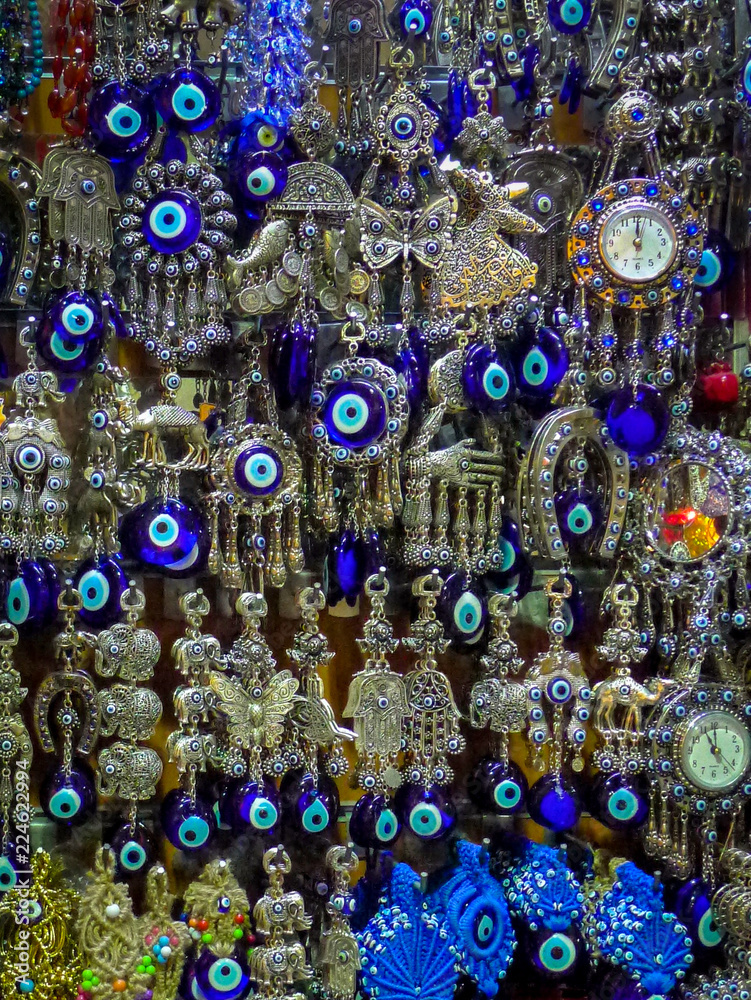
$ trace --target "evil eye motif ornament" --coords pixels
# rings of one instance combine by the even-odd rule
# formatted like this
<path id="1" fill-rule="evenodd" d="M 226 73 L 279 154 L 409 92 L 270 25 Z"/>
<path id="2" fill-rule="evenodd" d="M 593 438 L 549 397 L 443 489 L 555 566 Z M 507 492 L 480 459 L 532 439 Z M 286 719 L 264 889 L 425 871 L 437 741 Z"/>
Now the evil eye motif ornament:
<path id="1" fill-rule="evenodd" d="M 131 82 L 122 83 L 113 80 L 97 90 L 90 102 L 88 119 L 92 138 L 97 152 L 112 162 L 121 162 L 136 157 L 148 147 L 156 131 L 156 113 L 154 102 L 144 90 Z"/>
<path id="2" fill-rule="evenodd" d="M 576 282 L 610 305 L 631 309 L 651 309 L 665 304 L 690 287 L 702 259 L 703 239 L 700 221 L 685 196 L 662 181 L 646 178 L 628 178 L 606 186 L 589 199 L 573 220 L 568 238 L 568 259 Z M 635 105 L 632 114 L 641 113 Z"/>
<path id="3" fill-rule="evenodd" d="M 156 79 L 151 87 L 158 111 L 168 128 L 189 133 L 196 133 L 204 130 L 214 124 L 221 109 L 221 99 L 218 89 L 211 79 L 195 69 L 178 69 L 167 75 Z"/>
<path id="4" fill-rule="evenodd" d="M 100 302 L 92 295 L 77 290 L 73 290 L 55 297 L 49 302 L 43 318 L 35 332 L 35 341 L 38 353 L 51 369 L 61 374 L 71 374 L 83 371 L 97 361 L 103 346 L 106 332 Z"/>
<path id="5" fill-rule="evenodd" d="M 208 550 L 208 536 L 200 513 L 190 505 L 178 499 L 157 497 L 141 504 L 126 514 L 121 523 L 120 536 L 124 551 L 132 558 L 146 566 L 173 578 L 194 575 L 203 568 Z"/>
<path id="6" fill-rule="evenodd" d="M 229 341 L 230 331 L 223 318 L 225 304 L 218 283 L 237 223 L 231 197 L 223 190 L 220 179 L 209 170 L 202 157 L 191 162 L 172 159 L 165 164 L 149 159 L 137 170 L 130 192 L 123 198 L 123 213 L 120 218 L 120 241 L 144 290 L 143 294 L 130 305 L 132 319 L 128 332 L 131 337 L 141 343 L 165 365 L 174 359 L 182 364 L 205 353 L 213 347 Z"/>

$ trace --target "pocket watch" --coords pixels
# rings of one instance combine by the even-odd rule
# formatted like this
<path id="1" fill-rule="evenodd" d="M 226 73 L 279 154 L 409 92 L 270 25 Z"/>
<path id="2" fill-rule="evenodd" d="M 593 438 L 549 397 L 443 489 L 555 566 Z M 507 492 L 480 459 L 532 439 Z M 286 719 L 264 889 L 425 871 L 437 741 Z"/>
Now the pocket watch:
<path id="1" fill-rule="evenodd" d="M 726 685 L 702 683 L 673 693 L 664 702 L 656 724 L 650 733 L 653 745 L 653 764 L 658 777 L 663 781 L 673 801 L 687 806 L 692 813 L 702 814 L 712 811 L 731 812 L 751 796 L 751 703 L 747 703 L 738 689 Z"/>
<path id="2" fill-rule="evenodd" d="M 703 237 L 699 219 L 685 197 L 664 181 L 651 178 L 630 178 L 606 185 L 594 194 L 579 211 L 572 224 L 568 242 L 568 257 L 575 281 L 609 304 L 632 309 L 652 308 L 665 304 L 689 286 L 701 260 Z"/>

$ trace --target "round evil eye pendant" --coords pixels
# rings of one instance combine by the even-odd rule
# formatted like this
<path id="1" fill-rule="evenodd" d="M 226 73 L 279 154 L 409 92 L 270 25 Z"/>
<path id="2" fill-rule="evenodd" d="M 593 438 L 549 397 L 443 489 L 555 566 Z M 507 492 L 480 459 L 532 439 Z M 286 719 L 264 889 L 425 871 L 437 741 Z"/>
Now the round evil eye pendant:
<path id="1" fill-rule="evenodd" d="M 240 123 L 239 133 L 233 151 L 241 156 L 247 153 L 259 152 L 280 153 L 284 150 L 287 136 L 286 130 L 272 119 L 269 115 L 259 110 L 254 110 L 244 117 Z"/>
<path id="2" fill-rule="evenodd" d="M 157 78 L 152 85 L 152 92 L 159 113 L 169 129 L 191 133 L 200 132 L 214 124 L 221 110 L 221 99 L 218 89 L 211 79 L 195 69 L 178 69 L 167 75 Z"/>
<path id="3" fill-rule="evenodd" d="M 562 979 L 572 974 L 582 954 L 582 941 L 576 929 L 571 927 L 564 931 L 559 931 L 544 929 L 526 935 L 525 950 L 528 957 L 537 972 L 547 979 Z"/>
<path id="4" fill-rule="evenodd" d="M 571 487 L 558 493 L 555 498 L 555 507 L 561 536 L 565 543 L 571 547 L 585 549 L 589 547 L 600 531 L 603 521 L 603 511 L 602 504 L 598 496 L 585 488 Z"/>
<path id="5" fill-rule="evenodd" d="M 94 775 L 88 764 L 82 759 L 73 761 L 69 768 L 59 765 L 49 772 L 40 789 L 40 804 L 47 817 L 54 822 L 67 826 L 80 825 L 91 815 L 96 805 L 96 791 Z"/>
<path id="6" fill-rule="evenodd" d="M 403 34 L 419 38 L 425 35 L 430 31 L 433 21 L 433 9 L 429 0 L 406 0 L 401 5 L 398 12 L 399 26 Z"/>
<path id="7" fill-rule="evenodd" d="M 118 873 L 124 878 L 135 877 L 148 869 L 154 861 L 155 855 L 155 847 L 153 839 L 147 827 L 140 823 L 131 824 L 126 822 L 116 832 L 112 838 L 111 845 L 114 853 Z"/>
<path id="8" fill-rule="evenodd" d="M 202 230 L 202 218 L 201 207 L 197 199 L 192 195 L 180 190 L 167 190 L 153 197 L 145 206 L 142 224 L 142 233 L 149 245 L 160 254 L 176 254 L 188 250 L 197 240 Z"/>
<path id="9" fill-rule="evenodd" d="M 104 343 L 105 330 L 100 302 L 88 293 L 74 290 L 51 298 L 40 324 L 36 327 L 35 338 L 37 350 L 41 358 L 55 371 L 61 374 L 74 374 L 90 367 L 99 357 Z"/>
<path id="10" fill-rule="evenodd" d="M 282 194 L 286 185 L 288 175 L 287 164 L 281 156 L 273 152 L 255 152 L 242 157 L 237 164 L 234 171 L 237 190 L 240 198 L 246 206 L 252 208 L 257 207 Z"/>
<path id="11" fill-rule="evenodd" d="M 147 567 L 174 578 L 193 575 L 203 568 L 208 552 L 208 536 L 202 517 L 195 508 L 181 500 L 157 497 L 147 501 L 130 511 L 123 517 L 120 528 L 120 538 L 125 554 Z"/>
<path id="12" fill-rule="evenodd" d="M 503 412 L 513 401 L 515 395 L 512 369 L 495 348 L 486 344 L 474 344 L 467 350 L 462 373 L 462 382 L 465 395 L 472 408 L 482 413 L 490 414 Z"/>
<path id="13" fill-rule="evenodd" d="M 43 559 L 33 560 L 21 560 L 14 574 L 3 580 L 3 598 L 5 619 L 17 628 L 42 626 L 52 620 L 57 612 L 57 600 L 59 584 L 56 572 L 52 564 Z"/>
<path id="14" fill-rule="evenodd" d="M 528 783 L 521 769 L 513 761 L 500 761 L 490 756 L 480 760 L 468 780 L 468 790 L 471 800 L 482 810 L 502 816 L 513 815 L 525 808 L 528 789 Z"/>
<path id="15" fill-rule="evenodd" d="M 258 833 L 272 834 L 277 827 L 281 813 L 279 795 L 275 786 L 267 778 L 260 782 L 250 782 L 240 785 L 233 793 L 233 809 L 236 825 L 246 828 Z"/>
<path id="16" fill-rule="evenodd" d="M 484 588 L 477 582 L 472 582 L 464 571 L 458 571 L 449 576 L 442 587 L 438 602 L 438 613 L 450 638 L 460 646 L 473 646 L 483 638 L 486 629 L 488 613 Z"/>
<path id="17" fill-rule="evenodd" d="M 642 784 L 637 778 L 631 778 L 618 772 L 608 774 L 601 772 L 596 778 L 590 794 L 592 812 L 600 822 L 614 830 L 625 830 L 638 828 L 647 820 L 649 809 L 649 803 Z"/>
<path id="18" fill-rule="evenodd" d="M 569 363 L 568 352 L 560 335 L 551 328 L 541 327 L 532 339 L 524 342 L 518 352 L 516 371 L 517 384 L 521 394 L 534 400 L 549 400 L 567 372 Z"/>
<path id="19" fill-rule="evenodd" d="M 89 626 L 102 627 L 112 624 L 118 620 L 122 614 L 120 601 L 128 586 L 127 577 L 117 557 L 104 554 L 98 557 L 87 560 L 79 567 L 74 579 L 74 586 L 81 596 L 82 604 L 79 614 L 82 621 Z"/>
<path id="20" fill-rule="evenodd" d="M 217 826 L 215 813 L 210 802 L 198 795 L 194 798 L 181 789 L 177 788 L 167 793 L 161 806 L 161 819 L 164 832 L 170 842 L 176 849 L 188 852 L 200 850 L 210 842 L 216 831 Z"/>
<path id="21" fill-rule="evenodd" d="M 113 80 L 96 91 L 89 106 L 89 125 L 96 152 L 113 162 L 121 162 L 137 156 L 148 147 L 156 131 L 156 111 L 153 99 L 141 88 L 130 82 L 122 83 Z"/>
<path id="22" fill-rule="evenodd" d="M 426 840 L 437 840 L 447 835 L 456 823 L 456 812 L 454 804 L 449 795 L 441 786 L 434 785 L 429 788 L 413 784 L 400 786 L 396 796 L 396 808 L 403 826 L 418 838 Z"/>
<path id="23" fill-rule="evenodd" d="M 573 35 L 585 30 L 591 21 L 592 13 L 592 6 L 589 0 L 548 0 L 547 8 L 550 21 L 559 32 L 566 35 Z"/>
<path id="24" fill-rule="evenodd" d="M 241 948 L 237 948 L 227 956 L 216 955 L 210 948 L 205 948 L 195 963 L 195 989 L 191 990 L 191 995 L 206 1000 L 240 1000 L 249 994 L 250 980 L 246 960 Z"/>

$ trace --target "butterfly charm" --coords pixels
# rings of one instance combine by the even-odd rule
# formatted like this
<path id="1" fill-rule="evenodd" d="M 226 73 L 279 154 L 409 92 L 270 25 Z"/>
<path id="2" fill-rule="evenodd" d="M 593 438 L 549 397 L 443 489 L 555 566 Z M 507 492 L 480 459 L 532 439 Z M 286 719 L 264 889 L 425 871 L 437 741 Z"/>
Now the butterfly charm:
<path id="1" fill-rule="evenodd" d="M 449 196 L 442 196 L 421 211 L 408 212 L 389 211 L 367 197 L 359 199 L 360 249 L 366 263 L 378 271 L 402 257 L 405 263 L 411 255 L 428 268 L 436 268 L 451 245 L 452 227 L 456 217 L 454 202 Z"/>
<path id="2" fill-rule="evenodd" d="M 272 750 L 278 746 L 283 734 L 285 718 L 293 706 L 299 682 L 287 669 L 274 674 L 265 682 L 258 681 L 244 688 L 239 680 L 229 678 L 218 672 L 211 672 L 210 684 L 218 699 L 217 707 L 221 713 L 227 717 L 227 727 L 229 735 L 241 748 L 248 749 L 259 746 Z"/>

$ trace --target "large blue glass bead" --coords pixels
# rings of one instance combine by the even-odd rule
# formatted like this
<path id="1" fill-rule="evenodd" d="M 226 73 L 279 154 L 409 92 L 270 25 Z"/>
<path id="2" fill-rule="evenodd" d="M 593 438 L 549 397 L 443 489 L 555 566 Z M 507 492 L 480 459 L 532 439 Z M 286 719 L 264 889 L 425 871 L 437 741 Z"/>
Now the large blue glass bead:
<path id="1" fill-rule="evenodd" d="M 12 842 L 8 842 L 4 852 L 0 857 L 0 895 L 13 889 L 18 884 L 18 864 L 16 848 Z"/>
<path id="2" fill-rule="evenodd" d="M 239 947 L 229 957 L 218 957 L 209 948 L 205 948 L 197 959 L 195 966 L 195 988 L 192 993 L 201 1000 L 240 1000 L 248 995 L 250 987 L 250 980 L 246 960 Z"/>
<path id="3" fill-rule="evenodd" d="M 81 564 L 74 578 L 74 585 L 81 595 L 82 605 L 79 616 L 86 625 L 97 627 L 105 627 L 119 620 L 122 613 L 120 602 L 122 596 L 128 587 L 128 579 L 117 556 L 104 555 L 93 557 Z"/>
<path id="4" fill-rule="evenodd" d="M 664 440 L 669 427 L 670 417 L 667 405 L 657 388 L 641 382 L 635 386 L 627 385 L 615 391 L 610 399 L 606 416 L 607 428 L 615 444 L 631 455 L 638 457 L 658 449 Z"/>
<path id="5" fill-rule="evenodd" d="M 528 783 L 521 769 L 512 761 L 503 762 L 489 756 L 479 761 L 467 782 L 469 796 L 478 808 L 485 812 L 490 812 L 500 816 L 514 815 L 525 807 L 528 788 Z"/>
<path id="6" fill-rule="evenodd" d="M 433 9 L 429 0 L 404 0 L 399 9 L 399 23 L 403 34 L 408 35 L 413 32 L 414 37 L 421 37 L 429 32 L 433 21 Z"/>
<path id="7" fill-rule="evenodd" d="M 447 578 L 441 590 L 438 602 L 437 611 L 447 633 L 455 643 L 466 646 L 471 646 L 481 640 L 485 632 L 488 614 L 486 597 L 484 589 L 478 581 L 471 581 L 465 571 L 457 571 Z"/>
<path id="8" fill-rule="evenodd" d="M 589 547 L 602 528 L 603 510 L 602 503 L 598 495 L 584 488 L 570 487 L 558 493 L 555 497 L 555 508 L 561 537 L 568 546 L 579 549 L 585 549 Z"/>
<path id="9" fill-rule="evenodd" d="M 503 515 L 500 532 L 496 544 L 496 550 L 491 552 L 489 557 L 490 569 L 484 578 L 489 590 L 507 594 L 516 593 L 521 600 L 531 588 L 533 574 L 531 564 L 523 549 L 520 530 L 515 521 L 507 515 Z"/>
<path id="10" fill-rule="evenodd" d="M 462 381 L 465 394 L 470 406 L 481 413 L 493 414 L 502 412 L 510 405 L 514 397 L 514 385 L 512 369 L 493 346 L 476 342 L 467 350 L 462 371 Z"/>
<path id="11" fill-rule="evenodd" d="M 377 849 L 384 849 L 394 844 L 401 832 L 401 825 L 391 799 L 381 794 L 371 791 L 364 794 L 356 803 L 350 816 L 349 833 L 354 843 L 364 848 Z"/>
<path id="12" fill-rule="evenodd" d="M 567 372 L 569 363 L 568 351 L 560 335 L 550 327 L 541 327 L 532 339 L 524 342 L 521 346 L 517 356 L 516 373 L 517 383 L 520 393 L 535 400 L 549 400 Z"/>
<path id="13" fill-rule="evenodd" d="M 287 184 L 287 165 L 284 159 L 276 153 L 266 152 L 256 152 L 242 157 L 237 163 L 234 169 L 234 177 L 242 200 L 254 205 L 262 204 L 280 195 Z"/>
<path id="14" fill-rule="evenodd" d="M 247 153 L 260 152 L 282 153 L 285 148 L 286 130 L 264 112 L 260 110 L 252 110 L 239 122 L 239 133 L 233 150 L 239 157 Z"/>
<path id="15" fill-rule="evenodd" d="M 705 237 L 702 254 L 698 268 L 694 277 L 694 285 L 705 293 L 713 293 L 722 289 L 727 283 L 735 268 L 735 256 L 729 243 L 722 233 L 714 229 L 710 229 Z"/>
<path id="16" fill-rule="evenodd" d="M 50 593 L 50 578 L 46 569 L 46 560 L 22 560 L 18 566 L 15 575 L 4 581 L 3 591 L 5 619 L 18 628 L 29 626 L 39 627 L 47 624 L 56 613 L 57 592 Z"/>
<path id="17" fill-rule="evenodd" d="M 649 811 L 649 804 L 642 782 L 619 772 L 609 773 L 602 772 L 597 775 L 591 790 L 591 804 L 592 812 L 600 822 L 614 830 L 638 828 L 646 821 Z"/>
<path id="18" fill-rule="evenodd" d="M 152 248 L 161 254 L 176 254 L 185 251 L 195 243 L 201 233 L 202 225 L 202 217 L 200 204 L 191 194 L 178 190 L 167 190 L 152 198 L 145 206 L 141 227 L 144 237 Z"/>
<path id="19" fill-rule="evenodd" d="M 447 835 L 456 824 L 456 812 L 454 804 L 449 794 L 442 786 L 434 785 L 428 788 L 415 784 L 407 784 L 400 787 L 396 794 L 395 807 L 403 826 L 416 836 L 425 840 L 437 840 Z"/>
<path id="20" fill-rule="evenodd" d="M 359 533 L 347 527 L 333 547 L 328 563 L 329 576 L 328 589 L 332 597 L 339 597 L 339 592 L 352 607 L 363 589 L 368 567 L 367 553 Z"/>
<path id="21" fill-rule="evenodd" d="M 721 954 L 726 932 L 717 924 L 711 903 L 713 892 L 709 885 L 700 878 L 694 878 L 682 885 L 675 894 L 672 906 L 679 920 L 686 926 L 693 941 L 693 952 L 695 956 L 704 960 L 708 960 Z"/>
<path id="22" fill-rule="evenodd" d="M 115 833 L 110 842 L 115 858 L 118 873 L 124 878 L 134 877 L 144 872 L 150 868 L 156 856 L 156 852 L 154 840 L 148 828 L 138 821 L 133 827 L 128 823 L 124 823 Z"/>
<path id="23" fill-rule="evenodd" d="M 104 342 L 103 332 L 97 339 L 71 339 L 59 333 L 49 318 L 45 317 L 36 329 L 35 341 L 38 353 L 48 367 L 61 375 L 73 375 L 89 368 L 100 358 Z"/>
<path id="24" fill-rule="evenodd" d="M 243 827 L 248 827 L 257 832 L 270 834 L 274 832 L 279 822 L 281 811 L 278 791 L 270 780 L 264 779 L 261 783 L 255 782 L 247 782 L 239 786 L 233 793 L 233 799 L 234 811 L 237 823 Z"/>
<path id="25" fill-rule="evenodd" d="M 189 793 L 178 787 L 168 792 L 161 805 L 161 822 L 165 835 L 175 848 L 186 852 L 197 851 L 207 846 L 216 832 L 217 826 L 215 813 L 211 803 L 198 794 L 193 800 Z"/>
<path id="26" fill-rule="evenodd" d="M 48 304 L 45 315 L 51 324 L 53 333 L 66 342 L 82 343 L 91 340 L 99 339 L 104 335 L 103 319 L 99 300 L 85 291 L 71 290 L 65 293 L 54 296 Z"/>
<path id="27" fill-rule="evenodd" d="M 525 952 L 537 972 L 547 979 L 557 980 L 569 976 L 575 969 L 582 955 L 582 943 L 580 935 L 572 925 L 566 932 L 543 929 L 525 934 L 524 942 Z"/>
<path id="28" fill-rule="evenodd" d="M 123 517 L 120 527 L 120 539 L 125 554 L 145 566 L 174 578 L 190 576 L 201 571 L 204 567 L 208 551 L 209 538 L 204 523 L 197 509 L 185 502 L 177 499 L 156 497 L 139 505 Z"/>
<path id="29" fill-rule="evenodd" d="M 323 414 L 323 418 L 329 437 L 338 444 L 359 449 L 378 441 L 385 431 L 387 415 L 387 405 L 385 397 L 378 387 L 363 379 L 354 379 L 339 384 L 331 391 L 325 403 Z"/>
<path id="30" fill-rule="evenodd" d="M 218 89 L 211 79 L 195 69 L 177 69 L 167 75 L 156 78 L 153 82 L 151 89 L 158 111 L 168 128 L 191 133 L 200 132 L 214 124 L 221 110 L 221 97 Z"/>
<path id="31" fill-rule="evenodd" d="M 281 790 L 283 808 L 286 819 L 301 833 L 308 834 L 321 833 L 329 828 L 333 828 L 337 823 L 340 803 L 338 790 L 332 779 L 320 772 L 317 779 L 311 774 L 298 771 L 287 772 L 283 780 Z"/>
<path id="32" fill-rule="evenodd" d="M 540 825 L 555 832 L 561 832 L 572 829 L 579 820 L 582 808 L 579 796 L 573 785 L 556 774 L 549 773 L 540 777 L 530 789 L 528 797 L 528 810 L 531 818 Z"/>
<path id="33" fill-rule="evenodd" d="M 238 454 L 233 467 L 233 477 L 239 489 L 256 500 L 272 496 L 280 486 L 284 473 L 284 466 L 281 458 L 275 450 L 266 444 L 249 444 Z"/>
<path id="34" fill-rule="evenodd" d="M 313 322 L 304 324 L 298 321 L 278 326 L 272 335 L 269 356 L 269 378 L 274 389 L 278 406 L 283 409 L 288 409 L 297 404 L 305 407 L 309 400 L 315 374 L 317 328 Z"/>
<path id="35" fill-rule="evenodd" d="M 94 773 L 86 761 L 74 758 L 68 773 L 62 765 L 56 765 L 46 776 L 40 788 L 40 804 L 47 817 L 54 822 L 69 826 L 81 824 L 92 814 L 96 806 L 96 793 Z"/>
<path id="36" fill-rule="evenodd" d="M 567 35 L 577 34 L 586 29 L 592 17 L 592 6 L 589 0 L 548 0 L 547 9 L 550 20 L 556 29 L 561 33 Z"/>
<path id="37" fill-rule="evenodd" d="M 395 358 L 394 369 L 404 380 L 406 387 L 408 400 L 411 412 L 416 411 L 426 396 L 427 392 L 429 371 L 429 357 L 427 345 L 424 335 L 418 326 L 412 326 L 408 333 L 408 343 L 399 348 Z"/>
<path id="38" fill-rule="evenodd" d="M 141 88 L 131 82 L 121 83 L 114 79 L 96 91 L 90 102 L 88 116 L 90 131 L 96 151 L 111 162 L 123 161 L 138 156 L 150 143 L 156 131 L 156 111 L 153 99 Z"/>

